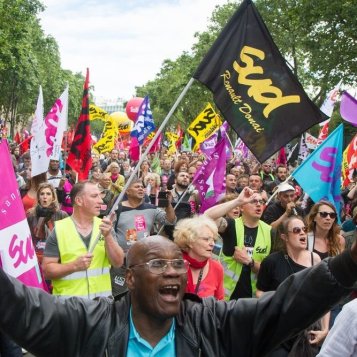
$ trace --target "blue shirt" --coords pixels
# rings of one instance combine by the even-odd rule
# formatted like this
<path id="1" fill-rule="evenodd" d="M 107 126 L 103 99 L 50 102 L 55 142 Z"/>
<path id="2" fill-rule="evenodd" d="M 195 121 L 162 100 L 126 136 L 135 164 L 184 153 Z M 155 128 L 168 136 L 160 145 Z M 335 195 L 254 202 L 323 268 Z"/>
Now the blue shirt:
<path id="1" fill-rule="evenodd" d="M 128 346 L 127 357 L 148 357 L 169 356 L 176 357 L 175 344 L 175 321 L 173 320 L 171 327 L 167 334 L 161 339 L 155 347 L 153 347 L 144 339 L 140 336 L 136 329 L 132 319 L 132 311 L 130 308 L 130 326 L 129 341 Z"/>

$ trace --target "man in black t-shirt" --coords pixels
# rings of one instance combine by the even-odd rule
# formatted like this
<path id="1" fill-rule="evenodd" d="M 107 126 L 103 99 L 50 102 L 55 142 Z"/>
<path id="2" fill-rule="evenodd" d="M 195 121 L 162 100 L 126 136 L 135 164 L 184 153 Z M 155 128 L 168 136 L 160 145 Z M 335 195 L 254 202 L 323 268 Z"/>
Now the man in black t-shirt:
<path id="1" fill-rule="evenodd" d="M 210 208 L 204 213 L 217 222 L 219 233 L 221 234 L 223 241 L 222 251 L 223 255 L 222 262 L 225 272 L 224 280 L 225 296 L 226 299 L 235 299 L 254 296 L 256 276 L 259 270 L 261 261 L 270 253 L 271 245 L 271 227 L 260 220 L 265 202 L 260 194 L 246 187 L 236 199 L 224 203 Z M 242 217 L 235 219 L 225 218 L 225 215 L 231 210 L 237 206 L 241 206 Z"/>
<path id="2" fill-rule="evenodd" d="M 264 212 L 262 219 L 263 221 L 272 226 L 272 228 L 277 228 L 283 220 L 292 215 L 298 215 L 302 217 L 304 216 L 303 210 L 298 207 L 295 202 L 296 198 L 295 188 L 287 183 L 281 183 L 278 187 L 277 201 L 270 203 Z"/>

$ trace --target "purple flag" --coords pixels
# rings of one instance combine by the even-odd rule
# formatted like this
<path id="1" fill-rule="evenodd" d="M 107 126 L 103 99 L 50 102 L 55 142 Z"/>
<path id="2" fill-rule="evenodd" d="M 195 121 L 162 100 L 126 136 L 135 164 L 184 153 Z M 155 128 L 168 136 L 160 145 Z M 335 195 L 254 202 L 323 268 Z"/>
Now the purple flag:
<path id="1" fill-rule="evenodd" d="M 340 113 L 343 119 L 355 126 L 357 126 L 357 100 L 347 92 L 345 90 L 342 94 L 341 99 L 340 109 Z"/>
<path id="2" fill-rule="evenodd" d="M 0 258 L 2 267 L 8 274 L 17 278 L 26 285 L 47 289 L 44 284 L 33 245 L 30 231 L 21 199 L 11 160 L 7 141 L 3 139 L 0 143 L 0 160 L 2 164 L 2 168 L 7 174 L 3 176 L 0 188 Z"/>
<path id="3" fill-rule="evenodd" d="M 225 183 L 226 161 L 226 138 L 224 137 L 218 142 L 212 155 L 207 157 L 198 173 L 196 175 L 193 181 L 198 190 L 201 202 L 201 206 L 200 213 L 204 213 L 206 209 L 212 207 L 225 193 L 226 188 Z"/>
<path id="4" fill-rule="evenodd" d="M 227 135 L 227 131 L 229 128 L 229 124 L 226 120 L 216 132 L 203 142 L 200 145 L 200 149 L 206 156 L 210 156 L 215 150 L 216 145 L 219 140 Z M 230 147 L 226 141 L 227 151 L 229 151 Z"/>

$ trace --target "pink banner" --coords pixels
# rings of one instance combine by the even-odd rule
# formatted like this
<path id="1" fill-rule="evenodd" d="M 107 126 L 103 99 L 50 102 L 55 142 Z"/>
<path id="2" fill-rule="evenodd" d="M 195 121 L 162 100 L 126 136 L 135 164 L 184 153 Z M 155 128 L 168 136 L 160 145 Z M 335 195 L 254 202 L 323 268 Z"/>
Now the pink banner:
<path id="1" fill-rule="evenodd" d="M 11 160 L 7 141 L 3 139 L 0 143 L 0 160 L 3 171 L 7 174 L 2 176 L 2 181 L 0 187 L 0 255 L 2 267 L 8 274 L 17 278 L 25 284 L 31 286 L 42 288 L 46 290 L 39 268 L 37 259 L 33 245 L 30 230 L 27 221 Z"/>

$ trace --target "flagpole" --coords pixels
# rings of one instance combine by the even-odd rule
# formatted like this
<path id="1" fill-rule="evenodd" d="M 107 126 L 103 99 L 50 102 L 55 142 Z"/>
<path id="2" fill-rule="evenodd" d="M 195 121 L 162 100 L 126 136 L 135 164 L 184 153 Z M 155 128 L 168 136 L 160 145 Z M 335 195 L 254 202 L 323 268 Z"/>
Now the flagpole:
<path id="1" fill-rule="evenodd" d="M 234 148 L 232 143 L 227 132 L 225 132 L 226 137 L 228 140 L 230 144 L 232 149 L 232 153 L 234 153 Z"/>
<path id="2" fill-rule="evenodd" d="M 151 140 L 144 153 L 140 158 L 139 161 L 131 174 L 124 187 L 113 204 L 113 205 L 108 215 L 112 221 L 114 218 L 114 213 L 117 208 L 119 204 L 122 200 L 128 188 L 133 180 L 139 169 L 142 163 L 157 139 L 170 118 L 185 95 L 194 82 L 194 78 L 191 78 L 184 88 L 179 96 L 162 123 L 156 133 L 153 139 Z M 101 233 L 99 233 L 89 251 L 91 253 L 94 249 L 101 236 Z"/>

